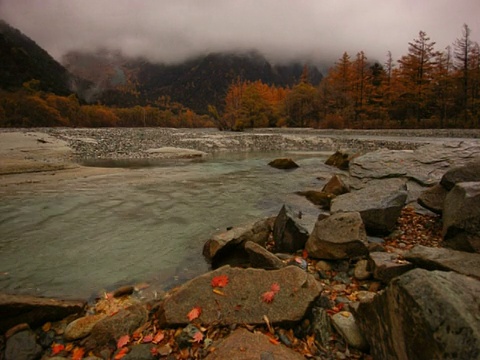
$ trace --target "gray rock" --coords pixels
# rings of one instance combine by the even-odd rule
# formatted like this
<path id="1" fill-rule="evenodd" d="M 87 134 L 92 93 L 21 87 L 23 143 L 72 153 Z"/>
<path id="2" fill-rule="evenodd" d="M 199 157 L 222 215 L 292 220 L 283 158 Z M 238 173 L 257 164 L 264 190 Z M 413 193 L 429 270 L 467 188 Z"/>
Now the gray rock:
<path id="1" fill-rule="evenodd" d="M 358 326 L 352 313 L 346 311 L 342 311 L 332 316 L 332 323 L 335 328 L 342 336 L 349 345 L 357 349 L 365 351 L 368 350 L 368 344 L 361 332 Z"/>
<path id="2" fill-rule="evenodd" d="M 5 354 L 5 360 L 34 360 L 40 358 L 42 351 L 41 346 L 37 344 L 35 334 L 29 329 L 17 333 L 12 336 L 8 339 L 6 343 Z"/>
<path id="3" fill-rule="evenodd" d="M 77 314 L 82 313 L 86 304 L 86 301 L 62 300 L 37 297 L 26 295 L 20 295 L 0 294 L 0 332 L 4 332 L 8 329 L 20 323 L 27 323 L 33 328 L 37 326 L 42 325 L 47 322 L 60 320 L 71 314 Z"/>
<path id="4" fill-rule="evenodd" d="M 100 314 L 96 315 L 93 315 L 79 318 L 73 321 L 67 325 L 64 332 L 64 336 L 65 340 L 70 341 L 81 339 L 89 335 L 94 327 L 99 321 L 103 320 L 107 316 L 104 314 Z"/>
<path id="5" fill-rule="evenodd" d="M 268 165 L 275 168 L 280 169 L 286 170 L 291 169 L 295 169 L 299 167 L 299 165 L 295 163 L 292 159 L 288 158 L 279 158 L 281 159 L 276 159 L 270 162 Z"/>
<path id="6" fill-rule="evenodd" d="M 149 314 L 143 305 L 137 304 L 121 310 L 119 312 L 112 316 L 107 317 L 95 324 L 89 336 L 83 341 L 83 345 L 85 346 L 86 350 L 90 350 L 94 348 L 103 346 L 113 341 L 116 342 L 120 337 L 128 334 L 132 334 L 135 330 L 146 322 Z"/>
<path id="7" fill-rule="evenodd" d="M 341 212 L 355 211 L 360 213 L 366 229 L 369 234 L 376 235 L 386 235 L 394 229 L 397 220 L 405 203 L 407 196 L 404 180 L 398 179 L 387 179 L 357 191 L 341 195 L 336 198 L 332 201 L 331 210 L 333 214 Z"/>
<path id="8" fill-rule="evenodd" d="M 132 347 L 129 353 L 122 358 L 124 360 L 152 360 L 156 359 L 156 357 L 152 355 L 151 350 L 154 346 L 151 344 L 137 344 Z"/>
<path id="9" fill-rule="evenodd" d="M 294 211 L 290 206 L 284 205 L 281 209 L 275 220 L 273 231 L 273 237 L 275 242 L 274 251 L 277 252 L 286 252 L 293 253 L 304 248 L 304 247 L 309 235 L 308 231 L 298 220 L 298 213 Z"/>
<path id="10" fill-rule="evenodd" d="M 350 191 L 348 187 L 342 179 L 337 175 L 333 175 L 327 183 L 326 183 L 322 189 L 322 191 L 330 194 L 337 195 L 335 196 L 341 195 Z"/>
<path id="11" fill-rule="evenodd" d="M 458 250 L 472 252 L 480 252 L 480 182 L 467 182 L 456 184 L 446 197 L 444 205 L 443 222 L 443 233 L 445 246 Z"/>
<path id="12" fill-rule="evenodd" d="M 414 267 L 412 263 L 404 260 L 400 260 L 398 254 L 394 254 L 385 252 L 373 252 L 369 254 L 368 265 L 369 269 L 372 273 L 374 278 L 383 282 L 384 283 L 388 283 L 394 278 L 410 270 Z"/>
<path id="13" fill-rule="evenodd" d="M 426 190 L 421 193 L 417 200 L 420 205 L 433 212 L 437 214 L 442 214 L 443 210 L 444 201 L 448 192 L 441 184 L 437 184 Z"/>
<path id="14" fill-rule="evenodd" d="M 228 325 L 245 323 L 255 325 L 264 324 L 264 315 L 268 316 L 272 324 L 292 324 L 301 320 L 313 302 L 320 292 L 320 286 L 313 276 L 294 266 L 289 266 L 279 270 L 245 269 L 225 266 L 216 270 L 200 276 L 184 284 L 165 299 L 158 314 L 161 326 L 171 326 L 184 325 L 188 323 L 187 315 L 194 307 L 199 306 L 202 310 L 199 320 L 205 326 L 215 323 Z M 223 296 L 212 292 L 211 282 L 214 276 L 225 275 L 230 279 L 226 287 L 221 288 Z M 281 287 L 271 303 L 262 302 L 262 295 L 270 290 L 273 283 L 277 283 Z"/>
<path id="15" fill-rule="evenodd" d="M 239 360 L 264 359 L 285 360 L 296 359 L 301 360 L 305 358 L 299 353 L 282 345 L 275 345 L 270 342 L 267 336 L 259 332 L 252 333 L 244 328 L 239 328 L 233 332 L 226 338 L 214 344 L 216 350 L 208 355 L 205 359 L 210 360 L 217 360 L 232 359 Z"/>
<path id="16" fill-rule="evenodd" d="M 347 150 L 338 150 L 327 159 L 325 163 L 327 165 L 336 167 L 342 170 L 346 170 L 350 167 L 349 166 L 350 161 L 357 155 Z"/>
<path id="17" fill-rule="evenodd" d="M 357 296 L 358 301 L 361 303 L 369 302 L 373 301 L 373 300 L 377 294 L 376 292 L 368 291 L 360 290 L 362 291 L 358 291 Z"/>
<path id="18" fill-rule="evenodd" d="M 447 190 L 451 190 L 457 183 L 464 182 L 480 182 L 480 158 L 477 158 L 476 160 L 469 162 L 465 165 L 452 168 L 445 173 L 440 180 L 440 184 Z"/>
<path id="19" fill-rule="evenodd" d="M 359 213 L 354 212 L 348 213 L 338 213 L 317 222 L 315 227 L 306 244 L 305 248 L 310 256 L 314 258 L 325 259 L 344 259 L 361 256 L 368 253 L 367 246 L 367 238 L 362 220 Z"/>
<path id="20" fill-rule="evenodd" d="M 268 270 L 284 268 L 285 266 L 284 262 L 263 247 L 251 241 L 247 241 L 245 245 L 245 249 L 248 253 L 249 257 L 250 266 L 254 268 L 260 268 Z"/>
<path id="21" fill-rule="evenodd" d="M 330 209 L 330 205 L 333 198 L 334 200 L 335 196 L 336 195 L 322 191 L 309 190 L 307 191 L 302 191 L 296 192 L 297 195 L 304 196 L 312 203 L 315 205 L 319 206 L 321 208 L 326 210 Z"/>
<path id="22" fill-rule="evenodd" d="M 361 303 L 355 315 L 359 325 L 370 346 L 370 352 L 374 359 L 478 359 L 480 355 L 480 324 L 478 313 L 480 302 L 480 281 L 452 272 L 430 271 L 415 269 L 393 280 L 384 292 L 376 296 L 372 303 Z"/>
<path id="23" fill-rule="evenodd" d="M 328 348 L 332 332 L 330 316 L 327 313 L 325 308 L 317 307 L 312 308 L 312 328 L 315 335 L 315 339 L 325 348 Z"/>
<path id="24" fill-rule="evenodd" d="M 272 230 L 272 219 L 264 219 L 244 226 L 234 227 L 229 230 L 215 234 L 204 245 L 203 250 L 203 254 L 207 260 L 211 262 L 213 268 L 219 267 L 224 263 L 234 262 L 238 260 L 230 260 L 229 258 L 240 259 L 240 261 L 248 261 L 248 254 L 245 252 L 244 245 L 247 241 L 252 241 L 264 247 Z"/>
<path id="25" fill-rule="evenodd" d="M 360 260 L 355 264 L 354 273 L 354 277 L 359 280 L 365 280 L 371 277 L 371 273 L 368 269 L 368 261 L 366 260 Z"/>
<path id="26" fill-rule="evenodd" d="M 429 270 L 433 270 L 454 271 L 461 274 L 475 277 L 480 280 L 480 254 L 475 253 L 471 253 L 442 248 L 433 248 L 420 245 L 417 245 L 404 254 L 404 258 L 419 267 Z"/>

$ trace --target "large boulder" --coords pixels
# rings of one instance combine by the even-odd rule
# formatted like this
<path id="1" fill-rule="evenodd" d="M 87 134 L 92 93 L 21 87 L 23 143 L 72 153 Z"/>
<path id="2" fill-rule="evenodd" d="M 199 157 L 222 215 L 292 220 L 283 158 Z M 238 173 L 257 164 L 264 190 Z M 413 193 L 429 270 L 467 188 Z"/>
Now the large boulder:
<path id="1" fill-rule="evenodd" d="M 464 182 L 480 182 L 480 158 L 476 159 L 476 160 L 469 162 L 465 165 L 452 168 L 445 173 L 440 180 L 440 184 L 447 190 L 451 190 L 457 183 Z"/>
<path id="2" fill-rule="evenodd" d="M 429 210 L 433 212 L 438 214 L 442 214 L 444 202 L 448 192 L 442 185 L 436 184 L 421 193 L 417 200 L 420 205 Z"/>
<path id="3" fill-rule="evenodd" d="M 478 318 L 478 310 L 480 306 L 480 281 L 454 272 L 429 271 L 421 269 L 414 269 L 393 280 L 384 292 L 376 296 L 372 302 L 360 304 L 356 314 L 359 325 L 370 346 L 370 352 L 374 359 L 476 359 L 480 358 L 480 322 Z"/>
<path id="4" fill-rule="evenodd" d="M 364 223 L 368 233 L 374 235 L 385 235 L 389 233 L 394 229 L 397 220 L 405 203 L 407 196 L 405 182 L 399 179 L 387 179 L 359 190 L 338 196 L 332 201 L 331 208 L 331 213 L 348 212 L 359 212 Z"/>
<path id="5" fill-rule="evenodd" d="M 248 253 L 250 266 L 254 268 L 260 268 L 268 270 L 279 269 L 285 267 L 285 263 L 275 255 L 263 247 L 251 241 L 247 241 L 244 247 L 247 253 Z"/>
<path id="6" fill-rule="evenodd" d="M 65 300 L 61 300 L 49 298 L 36 297 L 27 295 L 22 295 L 0 294 L 0 334 L 14 326 L 21 323 L 27 323 L 33 328 L 46 322 L 60 320 L 71 314 L 78 314 L 82 313 L 86 304 L 86 301 Z"/>
<path id="7" fill-rule="evenodd" d="M 303 355 L 292 350 L 283 345 L 275 345 L 271 342 L 269 337 L 259 332 L 253 333 L 244 328 L 239 328 L 232 333 L 227 337 L 214 344 L 215 350 L 208 355 L 205 359 L 212 360 L 221 360 L 225 359 L 246 360 L 257 359 L 261 360 L 265 359 L 284 360 L 296 359 L 300 360 L 304 359 Z"/>
<path id="8" fill-rule="evenodd" d="M 370 252 L 368 260 L 368 268 L 372 273 L 374 278 L 383 282 L 387 284 L 394 278 L 414 268 L 413 264 L 409 262 L 399 258 L 400 255 L 386 252 Z"/>
<path id="9" fill-rule="evenodd" d="M 445 246 L 458 250 L 472 252 L 480 252 L 480 182 L 466 182 L 459 183 L 453 187 L 446 197 L 444 205 L 443 220 L 443 233 Z"/>
<path id="10" fill-rule="evenodd" d="M 212 263 L 212 267 L 215 268 L 227 263 L 248 262 L 248 255 L 244 248 L 244 244 L 248 241 L 252 241 L 264 247 L 272 231 L 272 219 L 264 219 L 247 225 L 234 227 L 226 231 L 215 234 L 204 244 L 203 253 L 206 259 Z"/>
<path id="11" fill-rule="evenodd" d="M 344 259 L 362 256 L 368 254 L 368 242 L 363 222 L 358 212 L 350 212 L 348 213 L 338 213 L 321 220 L 317 221 L 315 227 L 306 244 L 305 248 L 311 257 L 323 259 Z"/>
<path id="12" fill-rule="evenodd" d="M 165 299 L 159 311 L 160 326 L 169 326 L 186 325 L 188 321 L 187 314 L 195 307 L 201 307 L 201 314 L 198 320 L 204 325 L 219 324 L 227 325 L 236 324 L 247 324 L 258 325 L 266 323 L 263 316 L 267 315 L 272 324 L 291 325 L 301 320 L 321 291 L 320 286 L 313 276 L 294 266 L 288 266 L 280 270 L 246 269 L 226 266 L 200 276 L 182 285 Z M 227 276 L 228 284 L 214 292 L 212 288 L 212 279 L 218 276 Z M 272 284 L 279 284 L 279 291 L 275 293 L 272 303 L 263 301 L 263 295 L 267 292 L 271 292 Z"/>
<path id="13" fill-rule="evenodd" d="M 435 248 L 417 245 L 402 255 L 406 260 L 414 264 L 419 267 L 429 270 L 433 270 L 454 271 L 461 274 L 475 277 L 480 280 L 480 254 L 453 250 L 444 248 Z"/>
<path id="14" fill-rule="evenodd" d="M 301 196 L 305 196 L 309 201 L 323 209 L 327 209 L 326 210 L 330 209 L 331 201 L 335 198 L 334 194 L 329 193 L 322 191 L 309 190 L 305 191 L 300 191 L 295 194 L 297 194 Z"/>
<path id="15" fill-rule="evenodd" d="M 350 191 L 348 186 L 345 183 L 340 177 L 341 176 L 334 174 L 330 179 L 324 186 L 321 191 L 337 196 L 342 194 L 347 193 Z"/>
<path id="16" fill-rule="evenodd" d="M 290 206 L 284 205 L 277 216 L 273 228 L 273 236 L 275 244 L 274 249 L 275 252 L 282 252 L 293 253 L 304 248 L 304 247 L 309 235 L 308 231 L 300 222 L 298 213 L 294 211 Z"/>
<path id="17" fill-rule="evenodd" d="M 357 155 L 355 154 L 350 151 L 338 150 L 327 159 L 325 163 L 327 165 L 336 167 L 342 170 L 348 170 L 350 161 Z"/>
<path id="18" fill-rule="evenodd" d="M 270 166 L 279 169 L 287 170 L 291 169 L 295 169 L 299 167 L 299 165 L 295 163 L 292 159 L 288 158 L 281 158 L 271 161 L 268 165 Z"/>

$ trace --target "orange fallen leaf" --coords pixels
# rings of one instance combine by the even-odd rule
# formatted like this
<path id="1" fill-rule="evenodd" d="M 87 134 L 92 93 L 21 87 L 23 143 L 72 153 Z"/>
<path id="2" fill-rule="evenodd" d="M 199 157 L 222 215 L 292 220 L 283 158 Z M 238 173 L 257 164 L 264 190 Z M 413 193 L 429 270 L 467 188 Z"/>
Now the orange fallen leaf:
<path id="1" fill-rule="evenodd" d="M 225 293 L 222 292 L 222 291 L 215 288 L 214 290 L 213 288 L 213 293 L 218 294 L 216 295 L 226 296 Z"/>
<path id="2" fill-rule="evenodd" d="M 66 347 L 62 344 L 54 343 L 52 345 L 52 355 L 56 355 L 63 351 L 65 348 Z"/>
<path id="3" fill-rule="evenodd" d="M 262 294 L 262 301 L 266 303 L 270 303 L 273 302 L 275 296 L 275 292 L 272 291 L 268 291 Z"/>
<path id="4" fill-rule="evenodd" d="M 118 339 L 117 343 L 117 347 L 118 349 L 122 348 L 129 343 L 130 339 L 130 337 L 127 333 L 127 335 L 122 336 Z"/>
<path id="5" fill-rule="evenodd" d="M 275 345 L 281 344 L 280 343 L 277 339 L 270 337 L 268 337 L 268 338 L 270 342 L 271 343 Z"/>
<path id="6" fill-rule="evenodd" d="M 226 275 L 220 275 L 215 277 L 214 277 L 211 282 L 212 287 L 224 287 L 228 284 L 229 280 L 228 276 Z"/>
<path id="7" fill-rule="evenodd" d="M 51 328 L 52 325 L 51 322 L 49 322 L 45 323 L 42 327 L 42 329 L 44 332 L 48 332 Z"/>
<path id="8" fill-rule="evenodd" d="M 204 336 L 200 331 L 199 331 L 195 333 L 193 337 L 194 342 L 199 343 L 203 340 Z"/>
<path id="9" fill-rule="evenodd" d="M 277 293 L 280 291 L 280 287 L 278 283 L 274 283 L 271 285 L 271 289 L 270 290 L 276 294 Z"/>
<path id="10" fill-rule="evenodd" d="M 308 251 L 304 249 L 302 252 L 302 256 L 304 260 L 305 258 L 305 261 L 308 257 Z"/>
<path id="11" fill-rule="evenodd" d="M 75 347 L 72 354 L 72 360 L 82 360 L 85 353 L 85 351 L 84 349 L 80 347 Z"/>
<path id="12" fill-rule="evenodd" d="M 163 332 L 161 331 L 159 331 L 154 337 L 152 341 L 155 344 L 157 344 L 161 342 L 164 338 L 165 337 Z"/>
<path id="13" fill-rule="evenodd" d="M 200 316 L 202 311 L 200 307 L 196 306 L 187 314 L 187 318 L 191 321 L 199 317 Z"/>
<path id="14" fill-rule="evenodd" d="M 121 360 L 129 351 L 130 350 L 126 347 L 123 348 L 115 355 L 114 360 Z"/>
<path id="15" fill-rule="evenodd" d="M 143 339 L 142 342 L 143 343 L 149 343 L 153 341 L 153 335 L 151 334 L 146 335 Z"/>

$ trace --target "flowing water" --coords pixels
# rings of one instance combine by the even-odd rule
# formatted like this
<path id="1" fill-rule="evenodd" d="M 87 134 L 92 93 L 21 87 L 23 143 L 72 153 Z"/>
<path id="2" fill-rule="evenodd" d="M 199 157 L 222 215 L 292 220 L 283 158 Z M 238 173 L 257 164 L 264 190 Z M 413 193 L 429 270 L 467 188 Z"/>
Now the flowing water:
<path id="1" fill-rule="evenodd" d="M 325 155 L 309 153 L 272 154 L 245 153 L 214 156 L 201 161 L 160 161 L 145 163 L 101 163 L 102 166 L 121 166 L 130 168 L 121 174 L 103 177 L 94 181 L 80 181 L 58 189 L 5 196 L 0 203 L 0 291 L 72 298 L 88 298 L 103 289 L 110 289 L 120 285 L 146 281 L 168 288 L 207 271 L 208 265 L 202 256 L 202 245 L 212 234 L 229 226 L 240 225 L 263 217 L 277 214 L 284 202 L 300 198 L 292 192 L 309 188 L 318 188 L 324 183 L 315 178 L 322 173 L 327 173 L 331 170 L 324 165 Z M 280 156 L 291 156 L 301 167 L 295 170 L 283 171 L 266 166 L 269 161 Z"/>

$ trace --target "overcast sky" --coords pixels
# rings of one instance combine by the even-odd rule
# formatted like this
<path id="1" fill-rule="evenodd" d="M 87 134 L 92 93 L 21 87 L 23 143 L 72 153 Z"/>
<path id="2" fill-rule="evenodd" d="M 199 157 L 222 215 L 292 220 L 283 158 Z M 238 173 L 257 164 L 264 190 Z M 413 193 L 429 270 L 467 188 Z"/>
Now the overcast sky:
<path id="1" fill-rule="evenodd" d="M 302 58 L 321 62 L 337 60 L 345 50 L 353 57 L 358 51 L 363 50 L 369 59 L 384 61 L 386 53 L 390 50 L 395 60 L 407 53 L 408 42 L 418 37 L 418 32 L 423 29 L 432 40 L 437 42 L 436 49 L 441 50 L 461 35 L 462 25 L 467 22 L 472 31 L 472 39 L 480 42 L 480 0 L 130 0 L 0 0 L 0 17 L 29 36 L 59 61 L 64 53 L 74 49 L 95 50 L 100 48 L 121 49 L 124 54 L 134 56 L 140 55 L 156 61 L 171 62 L 180 61 L 192 56 L 220 51 L 257 49 L 274 61 Z"/>

